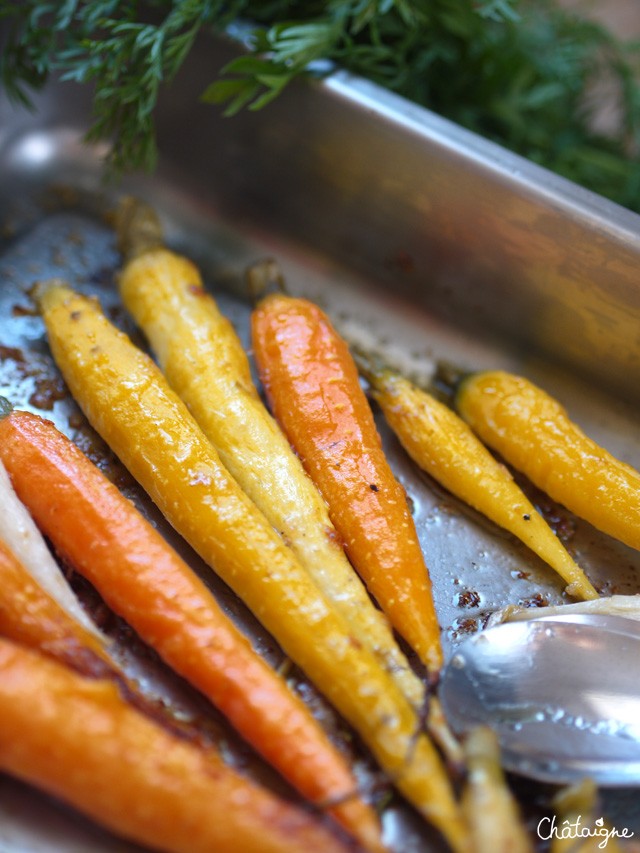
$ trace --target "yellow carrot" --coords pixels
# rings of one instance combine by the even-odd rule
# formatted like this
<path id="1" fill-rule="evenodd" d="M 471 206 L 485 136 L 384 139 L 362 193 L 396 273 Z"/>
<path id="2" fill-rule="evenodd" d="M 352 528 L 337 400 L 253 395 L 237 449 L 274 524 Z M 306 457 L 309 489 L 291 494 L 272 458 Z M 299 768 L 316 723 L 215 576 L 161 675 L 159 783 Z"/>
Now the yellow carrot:
<path id="1" fill-rule="evenodd" d="M 387 619 L 374 605 L 343 551 L 341 541 L 330 520 L 327 507 L 284 436 L 262 402 L 252 380 L 248 358 L 230 321 L 221 314 L 213 297 L 205 291 L 198 268 L 186 258 L 162 247 L 159 221 L 151 209 L 130 199 L 120 209 L 119 243 L 128 258 L 118 280 L 123 302 L 143 331 L 171 387 L 179 395 L 218 452 L 225 467 L 289 545 L 317 584 L 345 617 L 356 640 L 370 647 L 417 710 L 424 702 L 424 686 L 411 669 L 394 638 Z"/>
<path id="2" fill-rule="evenodd" d="M 585 599 L 597 598 L 597 592 L 555 534 L 515 482 L 507 468 L 496 460 L 461 418 L 445 405 L 400 375 L 388 369 L 368 365 L 363 368 L 372 386 L 373 396 L 381 407 L 388 422 L 409 454 L 420 467 L 451 492 L 499 525 L 514 534 L 555 570 L 568 584 L 567 593 Z"/>
<path id="3" fill-rule="evenodd" d="M 587 777 L 558 791 L 551 801 L 553 816 L 543 817 L 537 824 L 537 836 L 545 841 L 550 841 L 549 847 L 550 853 L 600 853 L 604 850 L 608 853 L 637 853 L 637 844 L 619 839 L 630 839 L 634 834 L 627 828 L 617 830 L 601 817 L 596 817 L 599 803 L 598 790 L 594 781 Z"/>
<path id="4" fill-rule="evenodd" d="M 561 404 L 525 378 L 502 371 L 488 371 L 469 375 L 463 380 L 456 395 L 456 408 L 482 440 L 551 497 L 599 529 L 636 549 L 640 548 L 640 473 L 629 465 L 617 459 L 591 439 L 571 420 Z"/>
<path id="5" fill-rule="evenodd" d="M 355 789 L 355 783 L 343 760 L 301 700 L 252 648 L 246 638 L 223 612 L 206 586 L 159 534 L 90 460 L 49 421 L 27 411 L 15 410 L 0 420 L 0 453 L 17 493 L 61 556 L 93 584 L 109 606 L 125 619 L 168 665 L 210 699 L 248 742 L 312 801 L 324 803 Z M 374 813 L 354 795 L 329 810 L 372 850 L 380 850 L 379 825 Z M 41 606 L 37 625 L 41 633 Z"/>
<path id="6" fill-rule="evenodd" d="M 470 732 L 465 743 L 465 753 L 467 758 L 468 774 L 463 794 L 463 805 L 466 817 L 470 825 L 474 853 L 533 853 L 533 846 L 526 830 L 515 799 L 509 788 L 500 764 L 500 751 L 497 739 L 493 731 L 486 727 L 478 727 Z"/>
<path id="7" fill-rule="evenodd" d="M 266 519 L 232 479 L 180 399 L 172 392 L 156 365 L 110 324 L 96 303 L 60 285 L 51 284 L 39 294 L 52 352 L 71 390 L 94 427 L 118 455 L 172 523 L 209 565 L 234 589 L 285 650 L 353 726 L 405 796 L 441 830 L 455 850 L 463 850 L 467 835 L 444 768 L 429 739 L 417 732 L 417 715 L 372 654 L 354 641 L 344 620 L 316 587 Z"/>

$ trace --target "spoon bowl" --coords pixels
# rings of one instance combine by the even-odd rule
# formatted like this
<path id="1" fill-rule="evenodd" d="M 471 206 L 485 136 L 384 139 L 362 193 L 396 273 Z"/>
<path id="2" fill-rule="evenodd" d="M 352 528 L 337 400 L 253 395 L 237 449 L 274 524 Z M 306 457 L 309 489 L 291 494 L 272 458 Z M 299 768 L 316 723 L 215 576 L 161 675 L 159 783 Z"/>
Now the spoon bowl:
<path id="1" fill-rule="evenodd" d="M 593 614 L 507 623 L 491 628 L 462 642 L 443 671 L 441 683 L 441 702 L 452 728 L 460 734 L 477 725 L 489 725 L 499 735 L 504 769 L 549 783 L 570 783 L 588 776 L 601 786 L 631 786 L 640 783 L 640 624 L 624 618 Z"/>

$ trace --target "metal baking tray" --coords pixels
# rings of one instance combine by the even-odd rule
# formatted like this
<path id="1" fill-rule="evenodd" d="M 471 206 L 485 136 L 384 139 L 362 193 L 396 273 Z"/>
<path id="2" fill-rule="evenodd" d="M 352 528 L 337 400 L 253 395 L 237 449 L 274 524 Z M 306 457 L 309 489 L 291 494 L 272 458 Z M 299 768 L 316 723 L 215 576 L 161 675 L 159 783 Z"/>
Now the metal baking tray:
<path id="1" fill-rule="evenodd" d="M 366 81 L 338 71 L 322 82 L 295 83 L 265 111 L 224 119 L 216 109 L 198 102 L 198 95 L 236 48 L 227 42 L 202 39 L 182 73 L 162 97 L 158 118 L 160 165 L 153 177 L 134 176 L 117 185 L 103 183 L 104 148 L 82 144 L 91 113 L 88 92 L 71 84 L 51 83 L 36 99 L 33 113 L 0 101 L 0 393 L 52 419 L 110 472 L 159 526 L 162 520 L 88 429 L 57 379 L 40 319 L 30 309 L 27 291 L 35 280 L 55 275 L 99 296 L 128 331 L 136 334 L 118 304 L 113 282 L 119 259 L 105 214 L 122 192 L 136 193 L 158 207 L 171 245 L 200 264 L 208 285 L 247 341 L 249 306 L 242 295 L 245 267 L 265 255 L 278 258 L 292 292 L 310 296 L 325 307 L 348 339 L 376 350 L 409 374 L 427 380 L 440 357 L 469 368 L 500 367 L 523 372 L 562 400 L 586 431 L 630 464 L 640 468 L 640 436 L 637 428 L 640 381 L 640 218 Z M 508 603 L 540 604 L 562 602 L 562 583 L 530 551 L 418 473 L 381 422 L 388 458 L 412 500 L 418 530 L 430 570 L 447 654 L 463 636 L 479 629 L 490 612 Z M 59 804 L 0 775 L 0 849 L 9 853 L 111 853 L 135 850 Z M 546 515 L 602 592 L 630 593 L 640 591 L 640 557 L 537 494 Z M 278 784 L 192 691 L 171 678 L 121 625 L 116 625 L 123 661 L 154 692 L 215 729 L 229 757 L 273 784 Z M 441 849 L 437 839 L 397 797 L 383 811 L 385 834 L 393 850 L 404 853 Z M 235 598 L 208 573 L 207 578 L 227 610 L 275 665 L 282 653 Z M 375 779 L 375 770 L 298 672 L 291 676 L 352 754 L 362 776 Z M 629 793 L 609 791 L 603 808 L 631 828 L 640 826 L 640 810 Z M 525 805 L 544 808 L 546 789 L 513 781 Z M 203 568 L 188 548 L 177 543 L 199 572 Z"/>

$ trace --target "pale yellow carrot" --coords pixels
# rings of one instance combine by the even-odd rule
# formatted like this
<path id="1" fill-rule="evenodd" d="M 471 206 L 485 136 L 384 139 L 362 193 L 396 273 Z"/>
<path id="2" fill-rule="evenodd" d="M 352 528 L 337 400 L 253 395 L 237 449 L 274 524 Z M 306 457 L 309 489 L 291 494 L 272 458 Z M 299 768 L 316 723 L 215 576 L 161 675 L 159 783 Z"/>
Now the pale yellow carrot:
<path id="1" fill-rule="evenodd" d="M 346 622 L 318 589 L 293 554 L 229 474 L 180 399 L 172 392 L 156 365 L 110 324 L 95 302 L 52 283 L 39 294 L 52 352 L 71 390 L 90 421 L 183 536 L 247 604 L 291 657 L 353 726 L 402 793 L 441 830 L 455 850 L 465 849 L 466 831 L 445 770 L 430 740 L 416 731 L 418 722 L 415 712 L 374 656 L 353 639 Z"/>

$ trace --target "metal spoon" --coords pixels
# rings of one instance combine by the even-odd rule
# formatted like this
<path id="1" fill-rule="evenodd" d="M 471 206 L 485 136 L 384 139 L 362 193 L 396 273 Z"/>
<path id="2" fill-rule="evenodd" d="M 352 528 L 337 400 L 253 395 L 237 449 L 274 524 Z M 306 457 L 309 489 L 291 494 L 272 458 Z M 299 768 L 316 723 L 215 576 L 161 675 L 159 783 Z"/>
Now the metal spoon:
<path id="1" fill-rule="evenodd" d="M 582 613 L 575 612 L 571 613 L 556 613 L 551 615 L 531 618 L 523 621 L 550 622 L 559 622 L 591 626 L 626 635 L 632 635 L 640 637 L 640 620 L 625 617 L 618 615 L 596 612 Z"/>
<path id="2" fill-rule="evenodd" d="M 442 673 L 441 701 L 452 728 L 461 734 L 479 723 L 489 725 L 498 733 L 505 769 L 551 783 L 569 783 L 589 775 L 601 786 L 630 786 L 640 784 L 640 623 L 620 617 L 590 614 L 502 624 L 463 641 Z"/>

